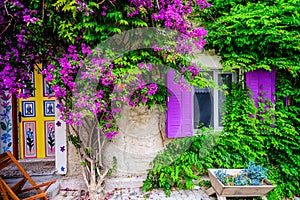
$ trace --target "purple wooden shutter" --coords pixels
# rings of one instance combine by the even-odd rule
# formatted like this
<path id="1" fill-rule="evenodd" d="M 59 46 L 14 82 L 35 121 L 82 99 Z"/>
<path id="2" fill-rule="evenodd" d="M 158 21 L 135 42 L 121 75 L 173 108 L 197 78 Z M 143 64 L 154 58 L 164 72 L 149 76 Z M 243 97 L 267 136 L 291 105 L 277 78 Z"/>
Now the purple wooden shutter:
<path id="1" fill-rule="evenodd" d="M 259 88 L 259 80 L 258 76 L 259 78 L 257 71 L 248 71 L 250 72 L 246 72 L 246 84 L 252 92 L 254 94 L 251 94 L 253 99 L 256 104 L 257 104 L 258 100 Z"/>
<path id="2" fill-rule="evenodd" d="M 172 95 L 172 97 L 168 97 L 167 102 L 167 106 L 168 108 L 166 118 L 166 132 L 167 138 L 173 138 L 184 137 L 193 135 L 193 118 L 192 92 L 187 89 L 189 88 L 181 88 L 178 84 L 174 82 L 174 77 L 175 73 L 172 69 L 167 74 L 167 86 L 168 90 Z"/>
<path id="3" fill-rule="evenodd" d="M 253 93 L 253 98 L 257 106 L 258 101 L 258 97 L 262 92 L 262 97 L 265 99 L 269 99 L 274 105 L 275 101 L 275 95 L 274 97 L 275 89 L 275 81 L 276 71 L 274 67 L 271 72 L 261 69 L 259 69 L 255 71 L 251 71 L 246 73 L 246 83 L 249 88 Z"/>

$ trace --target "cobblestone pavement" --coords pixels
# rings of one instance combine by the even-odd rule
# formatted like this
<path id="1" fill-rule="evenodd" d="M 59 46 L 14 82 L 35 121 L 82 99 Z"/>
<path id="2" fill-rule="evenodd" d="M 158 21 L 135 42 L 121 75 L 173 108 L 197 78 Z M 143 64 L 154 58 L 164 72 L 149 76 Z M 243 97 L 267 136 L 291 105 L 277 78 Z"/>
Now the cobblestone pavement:
<path id="1" fill-rule="evenodd" d="M 144 200 L 148 199 L 155 200 L 214 200 L 215 198 L 208 197 L 203 188 L 197 188 L 193 190 L 177 190 L 173 191 L 170 197 L 167 197 L 165 193 L 161 190 L 155 190 L 148 192 L 144 192 L 139 188 L 119 188 L 107 193 L 105 200 Z M 66 199 L 73 200 L 87 200 L 88 198 L 86 192 L 83 190 L 79 191 L 71 190 L 62 190 L 58 196 L 53 199 L 54 200 L 62 200 Z"/>

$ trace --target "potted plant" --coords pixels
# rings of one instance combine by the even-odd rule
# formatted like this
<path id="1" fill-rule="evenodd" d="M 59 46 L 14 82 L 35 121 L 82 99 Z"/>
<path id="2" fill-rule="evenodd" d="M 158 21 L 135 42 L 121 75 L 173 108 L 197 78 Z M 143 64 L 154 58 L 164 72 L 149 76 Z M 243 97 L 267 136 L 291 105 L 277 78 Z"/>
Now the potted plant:
<path id="1" fill-rule="evenodd" d="M 255 165 L 254 162 L 249 162 L 247 169 L 208 169 L 208 172 L 212 186 L 212 187 L 207 190 L 208 195 L 217 194 L 218 200 L 223 200 L 227 197 L 253 197 L 260 196 L 264 199 L 266 199 L 265 195 L 276 187 L 276 185 L 272 185 L 267 178 L 267 169 L 259 165 Z"/>

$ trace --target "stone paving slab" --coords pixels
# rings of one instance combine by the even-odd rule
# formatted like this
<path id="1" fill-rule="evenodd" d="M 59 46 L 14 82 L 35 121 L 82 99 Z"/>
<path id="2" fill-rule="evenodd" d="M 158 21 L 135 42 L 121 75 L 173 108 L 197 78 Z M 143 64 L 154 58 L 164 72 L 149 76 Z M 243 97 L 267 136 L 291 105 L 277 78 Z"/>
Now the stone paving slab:
<path id="1" fill-rule="evenodd" d="M 144 192 L 139 188 L 116 188 L 115 190 L 108 192 L 104 199 L 105 200 L 144 200 L 148 199 L 153 200 L 215 200 L 215 198 L 210 197 L 203 191 L 206 189 L 198 187 L 197 189 L 191 190 L 173 190 L 170 197 L 166 196 L 166 195 L 163 190 L 155 190 L 148 192 Z M 60 194 L 53 199 L 54 200 L 62 200 L 66 199 L 71 200 L 88 200 L 88 193 L 83 190 L 79 191 L 80 190 L 72 190 L 68 189 L 70 190 L 61 190 Z"/>
<path id="2" fill-rule="evenodd" d="M 147 192 L 143 192 L 140 187 L 117 188 L 106 191 L 106 195 L 105 200 L 144 200 L 148 199 L 155 200 L 214 200 L 217 198 L 208 197 L 206 193 L 204 188 L 199 187 L 195 186 L 194 190 L 173 190 L 170 197 L 166 196 L 163 190 L 155 190 Z M 49 200 L 89 200 L 87 189 L 84 186 L 82 179 L 79 178 L 77 179 L 73 177 L 66 177 L 50 175 L 48 176 L 31 176 L 37 184 L 47 181 L 52 180 L 57 180 L 57 182 L 50 187 L 47 191 L 47 195 L 49 198 Z M 11 185 L 19 180 L 19 178 L 4 179 L 10 185 Z"/>

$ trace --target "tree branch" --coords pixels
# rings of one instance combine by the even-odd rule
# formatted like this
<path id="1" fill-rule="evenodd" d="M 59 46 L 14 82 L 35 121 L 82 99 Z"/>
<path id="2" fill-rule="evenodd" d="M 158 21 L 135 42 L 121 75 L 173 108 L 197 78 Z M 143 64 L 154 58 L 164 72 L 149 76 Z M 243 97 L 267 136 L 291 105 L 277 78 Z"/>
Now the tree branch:
<path id="1" fill-rule="evenodd" d="M 85 168 L 81 163 L 80 166 L 82 170 L 82 174 L 85 182 L 88 187 L 89 184 L 88 177 L 88 173 L 87 173 Z M 85 161 L 83 156 L 82 156 L 80 148 L 76 147 L 76 145 L 73 146 L 76 148 L 76 152 L 77 151 L 81 162 L 84 162 Z M 69 135 L 71 134 L 70 131 L 70 126 L 74 129 L 75 128 L 71 125 L 68 125 L 67 124 L 66 131 Z M 73 131 L 76 132 L 76 130 Z"/>
<path id="2" fill-rule="evenodd" d="M 99 176 L 99 179 L 97 181 L 97 188 L 98 186 L 97 190 L 99 191 L 104 189 L 102 187 L 102 183 L 103 183 L 105 178 L 109 171 L 107 168 L 106 168 L 102 176 Z"/>
<path id="3" fill-rule="evenodd" d="M 11 15 L 8 11 L 6 3 L 9 1 L 7 0 L 5 0 L 4 3 L 4 7 L 6 12 L 9 17 L 10 15 L 10 19 L 8 23 L 8 24 L 0 34 L 1 35 L 8 29 L 11 24 L 13 19 L 14 19 L 13 15 Z"/>
<path id="4" fill-rule="evenodd" d="M 8 24 L 0 34 L 1 35 L 8 29 L 11 24 L 11 19 L 8 23 Z"/>
<path id="5" fill-rule="evenodd" d="M 6 2 L 7 4 L 8 0 L 5 0 L 4 3 L 4 7 L 6 11 L 7 15 L 8 15 L 12 18 L 14 18 L 13 15 L 11 15 L 8 11 L 7 7 L 6 6 Z"/>
<path id="6" fill-rule="evenodd" d="M 164 134 L 162 130 L 162 121 L 163 121 L 160 113 L 159 116 L 159 120 L 158 124 L 159 122 L 158 126 L 162 141 L 163 148 L 166 149 L 165 139 Z"/>
<path id="7" fill-rule="evenodd" d="M 102 162 L 102 151 L 100 134 L 100 130 L 98 128 L 97 135 L 97 139 L 98 143 L 99 153 L 98 152 L 99 156 L 98 154 L 99 160 L 99 164 L 102 168 L 103 167 Z"/>
<path id="8" fill-rule="evenodd" d="M 105 2 L 105 0 L 103 0 L 97 4 L 99 4 L 99 5 Z"/>
<path id="9" fill-rule="evenodd" d="M 1 22 L 0 25 L 2 25 L 10 23 L 10 21 L 3 21 L 5 22 Z"/>
<path id="10" fill-rule="evenodd" d="M 42 20 L 44 20 L 44 16 L 45 4 L 44 0 L 43 0 L 42 5 Z"/>
<path id="11" fill-rule="evenodd" d="M 92 139 L 94 134 L 94 130 L 97 124 L 96 120 L 92 120 L 94 121 L 94 124 L 92 130 L 90 131 L 90 135 L 88 145 L 89 146 L 91 147 L 92 143 Z"/>

